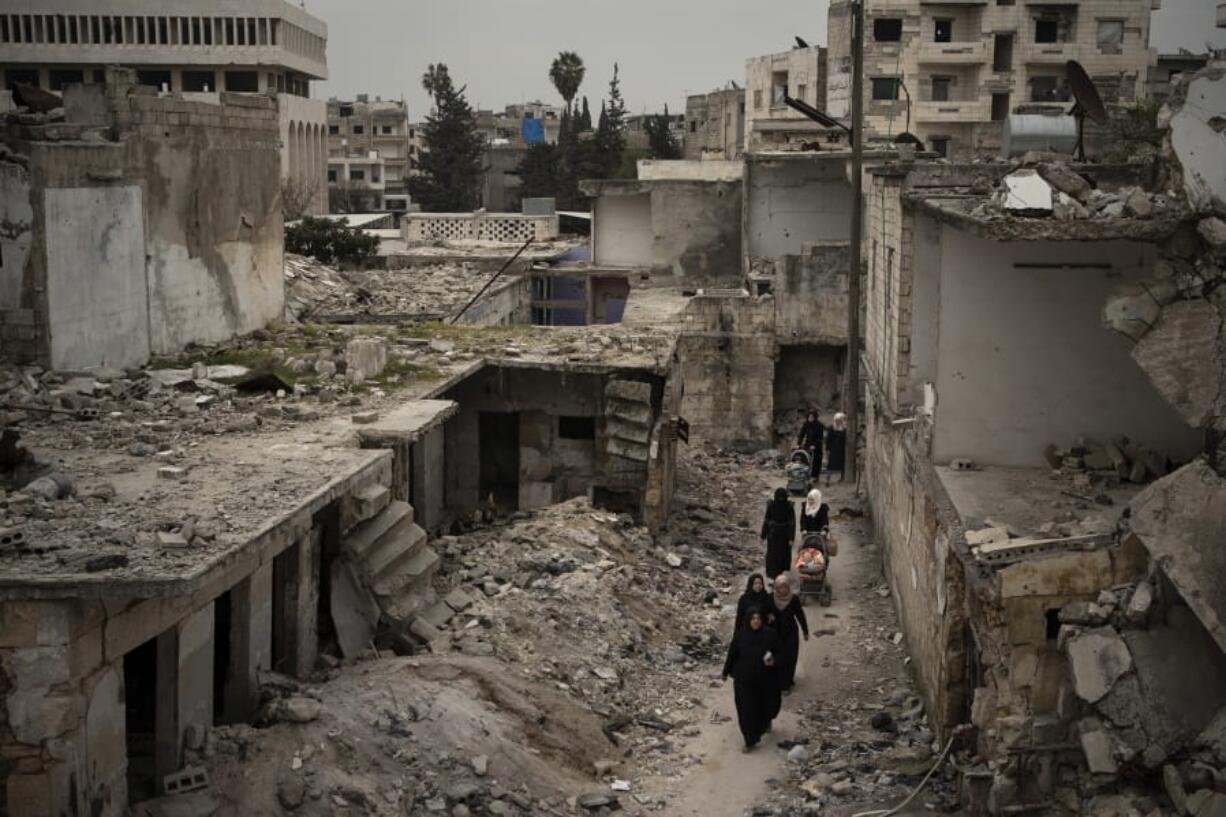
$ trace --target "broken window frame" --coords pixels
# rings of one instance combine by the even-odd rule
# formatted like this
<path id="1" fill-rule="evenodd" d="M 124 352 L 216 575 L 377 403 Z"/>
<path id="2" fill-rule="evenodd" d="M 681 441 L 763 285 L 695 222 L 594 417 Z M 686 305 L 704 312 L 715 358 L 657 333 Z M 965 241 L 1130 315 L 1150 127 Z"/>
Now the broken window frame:
<path id="1" fill-rule="evenodd" d="M 1097 25 L 1096 43 L 1099 53 L 1117 55 L 1122 54 L 1125 35 L 1125 20 L 1121 18 L 1098 18 Z M 1104 30 L 1107 30 L 1108 34 L 1104 39 Z"/>
<path id="2" fill-rule="evenodd" d="M 903 21 L 902 17 L 875 17 L 873 21 L 873 38 L 875 42 L 898 42 L 902 40 Z"/>

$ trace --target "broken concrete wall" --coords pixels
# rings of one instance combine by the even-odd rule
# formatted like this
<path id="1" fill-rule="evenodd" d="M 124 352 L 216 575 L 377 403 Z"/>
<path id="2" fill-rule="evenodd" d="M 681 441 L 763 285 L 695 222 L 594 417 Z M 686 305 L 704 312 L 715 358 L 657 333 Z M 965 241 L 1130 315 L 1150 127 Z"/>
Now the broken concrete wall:
<path id="1" fill-rule="evenodd" d="M 938 463 L 965 456 L 980 463 L 1007 466 L 1041 466 L 1041 448 L 1050 441 L 1075 440 L 1080 434 L 1103 441 L 1125 435 L 1180 461 L 1200 450 L 1201 434 L 1186 424 L 1156 391 L 1131 358 L 1128 341 L 1102 327 L 1099 315 L 1109 292 L 1121 282 L 1136 282 L 1148 277 L 1157 253 L 1151 245 L 1122 242 L 991 242 L 947 225 L 942 228 L 942 263 L 937 385 L 937 417 L 933 456 Z"/>
<path id="2" fill-rule="evenodd" d="M 829 423 L 834 412 L 842 406 L 842 394 L 845 378 L 846 346 L 814 345 L 783 345 L 779 345 L 774 375 L 773 408 L 777 433 L 781 436 L 780 447 L 786 447 L 794 443 L 803 420 L 804 413 L 811 409 L 818 410 L 824 422 Z"/>
<path id="3" fill-rule="evenodd" d="M 489 326 L 494 325 L 526 325 L 531 323 L 532 277 L 527 275 L 513 277 L 509 280 L 498 282 L 475 303 L 467 309 L 456 323 L 463 325 Z"/>
<path id="4" fill-rule="evenodd" d="M 846 160 L 841 157 L 824 157 L 817 153 L 794 156 L 763 155 L 747 157 L 744 219 L 746 256 L 749 263 L 758 258 L 772 259 L 788 255 L 802 255 L 806 244 L 826 242 L 845 242 L 849 239 L 851 188 L 846 176 Z"/>
<path id="5" fill-rule="evenodd" d="M 678 287 L 735 286 L 741 279 L 741 243 L 742 185 L 739 179 L 716 181 L 671 178 L 658 180 L 622 181 L 585 181 L 581 188 L 595 199 L 593 215 L 593 262 L 600 266 L 647 268 Z"/>
<path id="6" fill-rule="evenodd" d="M 694 438 L 717 444 L 754 450 L 772 445 L 775 341 L 773 330 L 775 307 L 772 298 L 752 298 L 743 294 L 724 296 L 708 295 L 691 298 L 683 316 L 683 330 L 678 342 L 685 391 L 681 413 L 691 425 Z"/>
<path id="7" fill-rule="evenodd" d="M 785 256 L 776 263 L 772 290 L 776 307 L 776 334 L 781 344 L 817 344 L 843 346 L 847 344 L 849 246 L 844 242 L 806 244 L 801 254 Z"/>
<path id="8" fill-rule="evenodd" d="M 0 331 L 9 334 L 6 352 L 19 359 L 63 368 L 138 365 L 153 354 L 173 353 L 193 342 L 213 342 L 254 330 L 281 316 L 284 306 L 279 148 L 275 102 L 265 97 L 221 94 L 221 105 L 185 101 L 134 85 L 130 71 L 111 71 L 108 85 L 81 86 L 65 122 L 34 125 L 6 122 L 2 138 L 8 148 L 25 159 L 0 177 L 5 205 L 21 224 L 28 205 L 30 228 L 15 231 L 1 281 Z"/>
<path id="9" fill-rule="evenodd" d="M 880 412 L 871 392 L 867 404 L 865 456 L 867 493 L 871 496 L 875 537 L 882 543 L 887 580 L 930 721 L 938 735 L 946 738 L 952 728 L 966 719 L 973 680 L 967 677 L 967 611 L 963 558 L 956 547 L 961 535 L 960 523 L 934 472 L 927 454 L 932 429 L 924 421 L 912 426 L 894 426 Z"/>

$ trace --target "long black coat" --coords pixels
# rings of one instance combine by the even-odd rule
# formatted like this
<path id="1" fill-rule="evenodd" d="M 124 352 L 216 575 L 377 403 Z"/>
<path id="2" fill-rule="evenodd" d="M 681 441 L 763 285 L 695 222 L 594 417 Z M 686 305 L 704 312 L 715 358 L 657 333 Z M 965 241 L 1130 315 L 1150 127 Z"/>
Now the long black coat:
<path id="1" fill-rule="evenodd" d="M 829 429 L 826 445 L 828 453 L 828 462 L 827 467 L 829 471 L 843 473 L 845 465 L 846 430 Z"/>
<path id="2" fill-rule="evenodd" d="M 803 504 L 800 519 L 800 526 L 802 533 L 819 532 L 829 527 L 829 505 L 822 502 L 816 514 L 811 515 L 806 512 Z"/>
<path id="3" fill-rule="evenodd" d="M 780 709 L 780 688 L 773 668 L 765 665 L 765 657 L 768 652 L 777 657 L 780 647 L 778 633 L 768 625 L 755 631 L 746 626 L 735 633 L 731 642 L 723 671 L 724 677 L 732 677 L 734 681 L 734 696 L 739 726 L 747 746 L 756 745 Z"/>
<path id="4" fill-rule="evenodd" d="M 814 475 L 819 474 L 822 469 L 823 453 L 823 441 L 825 428 L 820 421 L 806 421 L 802 426 L 798 439 L 798 447 L 811 451 L 812 459 L 810 473 Z"/>
<path id="5" fill-rule="evenodd" d="M 778 632 L 780 645 L 779 659 L 777 663 L 777 679 L 781 689 L 789 689 L 794 683 L 795 670 L 798 660 L 800 637 L 802 631 L 808 637 L 809 631 L 807 619 L 800 598 L 794 595 L 781 611 L 772 599 L 771 611 L 774 615 L 771 626 Z"/>
<path id="6" fill-rule="evenodd" d="M 773 580 L 778 574 L 788 571 L 791 566 L 792 544 L 795 538 L 796 520 L 794 507 L 789 500 L 770 500 L 765 513 L 760 537 L 767 542 L 766 557 L 766 572 L 768 579 Z"/>
<path id="7" fill-rule="evenodd" d="M 756 609 L 762 612 L 765 617 L 770 618 L 771 602 L 771 594 L 765 590 L 756 592 L 748 589 L 741 596 L 738 602 L 734 627 L 734 631 L 738 631 L 745 625 L 749 612 Z"/>

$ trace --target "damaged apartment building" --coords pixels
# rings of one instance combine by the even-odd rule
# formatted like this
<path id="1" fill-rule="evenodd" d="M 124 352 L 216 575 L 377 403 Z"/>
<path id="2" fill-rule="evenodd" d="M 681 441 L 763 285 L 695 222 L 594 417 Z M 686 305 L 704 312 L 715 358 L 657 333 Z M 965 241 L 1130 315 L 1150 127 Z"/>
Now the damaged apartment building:
<path id="1" fill-rule="evenodd" d="M 1222 475 L 1222 266 L 1226 249 L 1222 141 L 1209 135 L 1226 99 L 1221 69 L 1209 69 L 1183 85 L 1170 105 L 1166 161 L 1156 166 L 1071 165 L 1055 155 L 1020 164 L 887 163 L 872 170 L 866 187 L 866 482 L 877 531 L 886 548 L 886 571 L 931 720 L 942 742 L 952 738 L 978 760 L 962 770 L 963 803 L 970 813 L 1147 813 L 1157 798 L 1184 814 L 1218 814 L 1226 803 L 1219 784 L 1226 765 L 1226 664 L 1221 539 L 1226 483 Z"/>
<path id="2" fill-rule="evenodd" d="M 4 487 L 0 573 L 0 813 L 28 817 L 126 814 L 132 804 L 192 785 L 212 726 L 251 720 L 268 673 L 302 675 L 379 643 L 397 649 L 428 642 L 446 605 L 432 585 L 441 563 L 430 538 L 498 512 L 542 507 L 582 495 L 660 532 L 671 508 L 683 386 L 671 338 L 590 341 L 601 353 L 588 360 L 548 339 L 457 357 L 441 339 L 438 373 L 361 411 L 359 387 L 390 367 L 388 339 L 361 334 L 310 359 L 311 367 L 351 396 L 307 409 L 273 373 L 199 362 L 184 370 L 145 367 L 191 347 L 272 337 L 285 310 L 278 98 L 222 92 L 215 104 L 141 84 L 130 70 L 109 68 L 103 83 L 68 83 L 58 106 L 43 113 L 21 108 L 3 116 L 0 201 L 3 219 L 0 326 L 5 358 L 6 427 L 0 458 Z"/>

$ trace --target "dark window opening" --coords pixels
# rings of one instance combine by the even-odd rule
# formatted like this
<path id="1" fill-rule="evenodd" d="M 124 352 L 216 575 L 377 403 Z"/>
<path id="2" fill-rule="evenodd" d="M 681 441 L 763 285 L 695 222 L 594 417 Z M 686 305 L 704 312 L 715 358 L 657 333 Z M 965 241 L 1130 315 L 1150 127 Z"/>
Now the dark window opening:
<path id="1" fill-rule="evenodd" d="M 137 85 L 150 86 L 160 89 L 170 90 L 171 86 L 171 72 L 167 71 L 137 71 Z"/>
<path id="2" fill-rule="evenodd" d="M 339 115 L 343 118 L 347 118 L 353 116 L 353 110 L 354 110 L 352 106 L 341 106 L 339 110 Z"/>
<path id="3" fill-rule="evenodd" d="M 785 104 L 784 100 L 788 93 L 788 87 L 789 77 L 787 72 L 774 72 L 772 75 L 772 106 L 781 106 Z"/>
<path id="4" fill-rule="evenodd" d="M 327 178 L 328 182 L 333 183 L 337 182 L 337 174 L 336 170 L 327 170 Z"/>
<path id="5" fill-rule="evenodd" d="M 1059 20 L 1050 18 L 1038 18 L 1035 23 L 1035 37 L 1034 42 L 1038 44 L 1057 43 L 1059 36 Z"/>
<path id="6" fill-rule="evenodd" d="M 585 440 L 594 440 L 596 435 L 596 419 L 591 417 L 560 416 L 558 423 L 558 433 L 560 439 Z"/>
<path id="7" fill-rule="evenodd" d="M 80 70 L 62 69 L 50 71 L 49 82 L 50 90 L 55 91 L 62 91 L 66 85 L 73 84 L 79 84 L 84 82 L 84 72 Z"/>
<path id="8" fill-rule="evenodd" d="M 900 80 L 895 77 L 876 77 L 871 79 L 872 95 L 872 100 L 883 101 L 890 101 L 899 99 L 899 92 Z"/>
<path id="9" fill-rule="evenodd" d="M 951 77 L 943 76 L 933 76 L 931 82 L 932 82 L 931 101 L 942 101 L 950 101 L 950 89 L 953 81 Z"/>
<path id="10" fill-rule="evenodd" d="M 364 126 L 362 125 L 354 124 L 351 130 L 354 135 L 360 135 L 364 134 Z"/>
<path id="11" fill-rule="evenodd" d="M 259 91 L 259 76 L 258 72 L 252 71 L 226 71 L 225 77 L 226 90 L 230 92 L 254 93 Z"/>
<path id="12" fill-rule="evenodd" d="M 124 703 L 129 803 L 135 803 L 157 797 L 157 758 L 158 638 L 148 640 L 123 656 L 124 683 L 123 698 Z"/>
<path id="13" fill-rule="evenodd" d="M 8 88 L 12 89 L 15 84 L 19 83 L 39 87 L 40 83 L 39 74 L 39 70 L 19 69 L 8 69 L 5 74 Z"/>
<path id="14" fill-rule="evenodd" d="M 328 131 L 330 135 L 339 135 L 339 125 L 329 125 Z"/>
<path id="15" fill-rule="evenodd" d="M 1010 93 L 993 93 L 991 103 L 991 117 L 992 121 L 1003 121 L 1008 117 L 1010 106 Z"/>
<path id="16" fill-rule="evenodd" d="M 932 137 L 930 141 L 931 145 L 933 151 L 943 158 L 947 158 L 949 150 L 949 137 Z"/>
<path id="17" fill-rule="evenodd" d="M 365 171 L 361 170 L 351 170 L 349 174 L 349 179 L 352 181 L 365 181 Z"/>
<path id="18" fill-rule="evenodd" d="M 1069 100 L 1069 89 L 1061 83 L 1059 78 L 1054 76 L 1035 76 L 1030 79 L 1031 91 L 1031 102 L 1064 102 Z"/>
<path id="19" fill-rule="evenodd" d="M 214 72 L 210 71 L 188 71 L 186 70 L 182 72 L 182 90 L 185 92 L 211 92 L 217 90 L 216 77 Z"/>
<path id="20" fill-rule="evenodd" d="M 491 497 L 499 508 L 519 509 L 520 446 L 519 441 L 520 413 L 479 412 L 478 433 L 479 471 L 478 481 L 481 500 Z"/>
<path id="21" fill-rule="evenodd" d="M 382 133 L 385 135 L 391 135 L 393 132 L 393 127 L 389 125 L 382 126 Z"/>
<path id="22" fill-rule="evenodd" d="M 1013 46 L 1014 38 L 1012 33 L 997 34 L 994 39 L 993 70 L 997 72 L 1007 72 L 1012 70 L 1013 58 Z"/>
<path id="23" fill-rule="evenodd" d="M 228 722 L 226 705 L 227 689 L 233 675 L 231 665 L 232 655 L 233 604 L 231 591 L 227 591 L 214 600 L 213 651 L 213 725 L 217 726 Z"/>
<path id="24" fill-rule="evenodd" d="M 934 20 L 934 41 L 938 43 L 949 43 L 953 41 L 953 19 L 947 18 L 939 18 Z"/>
<path id="25" fill-rule="evenodd" d="M 1050 609 L 1045 612 L 1045 631 L 1046 639 L 1050 641 L 1054 641 L 1058 639 L 1061 624 L 1059 620 L 1060 609 Z"/>
<path id="26" fill-rule="evenodd" d="M 903 22 L 901 18 L 875 18 L 873 22 L 873 36 L 875 41 L 880 42 L 896 42 L 901 40 L 902 34 L 902 24 Z"/>

